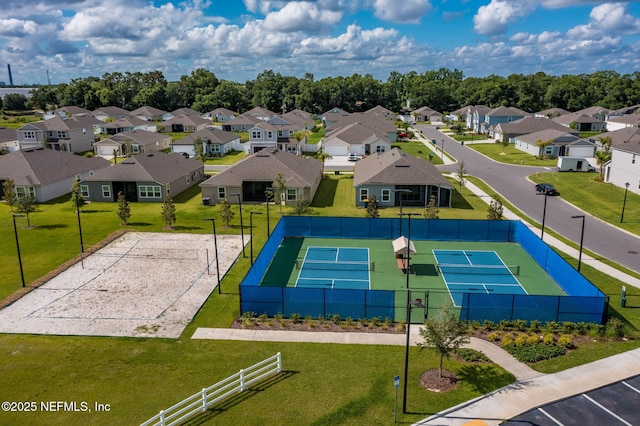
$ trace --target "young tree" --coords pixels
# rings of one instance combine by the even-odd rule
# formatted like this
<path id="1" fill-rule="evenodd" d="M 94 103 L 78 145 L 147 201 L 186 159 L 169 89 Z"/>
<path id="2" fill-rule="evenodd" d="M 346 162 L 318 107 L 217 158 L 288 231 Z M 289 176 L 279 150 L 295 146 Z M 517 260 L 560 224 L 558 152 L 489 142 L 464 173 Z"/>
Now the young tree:
<path id="1" fill-rule="evenodd" d="M 510 143 L 509 138 L 510 140 L 508 133 L 504 133 L 502 137 L 502 142 L 501 140 L 502 146 L 502 154 L 505 154 L 505 150 L 509 145 Z"/>
<path id="2" fill-rule="evenodd" d="M 76 210 L 76 211 L 86 204 L 86 202 L 83 196 L 82 197 L 80 182 L 76 176 L 72 185 L 71 190 L 71 200 Z"/>
<path id="3" fill-rule="evenodd" d="M 16 194 L 14 181 L 11 179 L 7 179 L 3 184 L 3 190 L 4 194 L 2 198 L 5 202 L 11 209 L 12 213 L 17 202 L 17 194 Z"/>
<path id="4" fill-rule="evenodd" d="M 122 220 L 122 225 L 127 225 L 129 219 L 131 215 L 129 202 L 126 200 L 125 195 L 121 192 L 119 192 L 117 201 L 118 205 L 117 212 L 118 217 Z"/>
<path id="5" fill-rule="evenodd" d="M 114 165 L 118 163 L 117 162 L 118 149 L 114 149 L 113 152 L 113 159 Z"/>
<path id="6" fill-rule="evenodd" d="M 293 204 L 293 211 L 294 215 L 301 215 L 310 213 L 312 210 L 310 207 L 310 201 L 309 201 L 305 199 L 303 200 L 296 200 Z"/>
<path id="7" fill-rule="evenodd" d="M 466 177 L 468 172 L 465 166 L 465 162 L 464 161 L 460 161 L 458 168 L 456 173 L 458 178 L 458 182 L 461 190 L 464 185 L 467 183 Z"/>
<path id="8" fill-rule="evenodd" d="M 553 141 L 551 140 L 544 141 L 540 140 L 537 140 L 535 145 L 538 147 L 539 147 L 539 153 L 538 157 L 541 159 L 544 158 L 545 154 L 544 155 L 545 148 L 549 145 L 553 143 Z"/>
<path id="9" fill-rule="evenodd" d="M 23 196 L 18 196 L 15 206 L 17 212 L 25 215 L 27 219 L 27 227 L 31 228 L 30 221 L 30 213 L 37 211 L 39 205 L 38 201 L 36 197 L 32 195 L 25 195 Z"/>
<path id="10" fill-rule="evenodd" d="M 449 357 L 452 352 L 469 342 L 466 325 L 453 314 L 449 312 L 449 307 L 445 306 L 442 310 L 441 315 L 435 318 L 430 318 L 425 321 L 425 327 L 419 329 L 420 335 L 425 341 L 417 345 L 422 349 L 427 348 L 432 350 L 440 357 L 439 364 L 439 377 L 442 378 L 443 366 L 443 361 L 444 357 Z"/>
<path id="11" fill-rule="evenodd" d="M 324 176 L 324 171 L 325 161 L 328 159 L 332 159 L 333 157 L 329 154 L 324 151 L 320 151 L 316 154 L 316 158 L 318 158 L 322 163 L 322 173 Z"/>
<path id="12" fill-rule="evenodd" d="M 600 180 L 604 180 L 604 171 L 603 166 L 611 160 L 611 147 L 612 141 L 610 137 L 604 137 L 600 139 L 601 143 L 601 149 L 596 152 L 595 156 L 597 164 L 599 167 L 599 172 Z"/>
<path id="13" fill-rule="evenodd" d="M 436 198 L 432 195 L 428 204 L 423 214 L 426 219 L 438 219 L 439 217 L 439 210 L 437 207 Z"/>
<path id="14" fill-rule="evenodd" d="M 274 189 L 274 198 L 280 205 L 280 212 L 282 215 L 282 199 L 287 190 L 286 183 L 282 174 L 278 172 L 272 186 Z"/>
<path id="15" fill-rule="evenodd" d="M 170 197 L 166 196 L 164 199 L 162 207 L 162 211 L 161 215 L 168 229 L 172 229 L 176 221 L 176 209 L 175 205 Z"/>
<path id="16" fill-rule="evenodd" d="M 488 208 L 488 212 L 487 217 L 490 220 L 503 220 L 503 206 L 497 194 L 494 194 Z"/>
<path id="17" fill-rule="evenodd" d="M 205 145 L 203 140 L 199 137 L 194 140 L 193 146 L 194 144 L 195 159 L 204 163 L 206 161 L 207 155 Z"/>
<path id="18" fill-rule="evenodd" d="M 378 218 L 379 216 L 378 208 L 379 208 L 376 196 L 372 194 L 369 198 L 368 205 L 366 209 L 366 215 L 364 215 L 368 218 Z"/>
<path id="19" fill-rule="evenodd" d="M 225 223 L 226 227 L 229 227 L 232 220 L 234 216 L 234 212 L 231 209 L 231 207 L 226 197 L 222 202 L 221 204 L 220 211 L 220 215 L 222 219 Z"/>

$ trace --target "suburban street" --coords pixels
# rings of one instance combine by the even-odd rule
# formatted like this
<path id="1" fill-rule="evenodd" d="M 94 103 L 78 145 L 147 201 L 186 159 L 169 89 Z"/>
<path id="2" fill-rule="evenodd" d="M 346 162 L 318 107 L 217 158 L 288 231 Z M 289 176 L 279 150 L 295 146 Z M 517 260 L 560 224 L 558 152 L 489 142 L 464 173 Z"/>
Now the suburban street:
<path id="1" fill-rule="evenodd" d="M 479 178 L 495 190 L 498 195 L 515 206 L 525 214 L 542 224 L 545 196 L 537 194 L 534 189 L 534 183 L 526 178 L 537 172 L 550 172 L 551 168 L 509 165 L 496 162 L 463 145 L 439 131 L 432 125 L 414 125 L 416 129 L 422 132 L 428 141 L 435 139 L 439 148 L 444 144 L 444 152 L 458 161 L 464 161 L 468 174 Z M 561 196 L 548 196 L 545 218 L 545 229 L 550 229 L 579 245 L 583 219 L 570 217 L 585 214 L 584 248 L 626 267 L 640 273 L 640 238 L 616 227 L 603 222 L 563 200 Z M 458 169 L 458 163 L 438 166 L 441 171 L 456 173 Z M 611 207 L 621 209 L 621 205 Z"/>

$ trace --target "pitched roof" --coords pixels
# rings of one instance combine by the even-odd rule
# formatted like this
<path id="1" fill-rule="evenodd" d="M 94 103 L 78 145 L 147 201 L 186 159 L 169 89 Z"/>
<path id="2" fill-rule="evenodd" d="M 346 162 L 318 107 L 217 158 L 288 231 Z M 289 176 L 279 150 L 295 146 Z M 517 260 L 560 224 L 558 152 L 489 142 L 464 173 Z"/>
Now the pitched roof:
<path id="1" fill-rule="evenodd" d="M 189 125 L 196 126 L 206 124 L 211 124 L 211 121 L 206 119 L 201 118 L 199 114 L 197 115 L 191 115 L 179 114 L 172 118 L 163 122 L 162 125 L 165 126 L 175 124 Z"/>
<path id="2" fill-rule="evenodd" d="M 234 133 L 214 128 L 207 127 L 192 133 L 176 141 L 172 142 L 172 145 L 193 145 L 195 140 L 199 138 L 204 141 L 210 141 L 215 144 L 225 144 L 237 139 L 240 137 Z"/>
<path id="3" fill-rule="evenodd" d="M 515 121 L 506 123 L 500 123 L 495 127 L 500 129 L 504 133 L 511 135 L 522 135 L 536 132 L 549 129 L 553 129 L 564 132 L 574 133 L 578 134 L 578 131 L 573 131 L 565 126 L 552 120 L 546 118 L 527 116 Z"/>
<path id="4" fill-rule="evenodd" d="M 516 137 L 520 141 L 525 142 L 531 145 L 535 145 L 539 141 L 553 141 L 554 144 L 572 144 L 578 142 L 586 142 L 592 144 L 591 142 L 581 138 L 576 135 L 564 130 L 548 129 Z"/>
<path id="5" fill-rule="evenodd" d="M 373 137 L 381 138 L 378 134 L 360 123 L 352 123 L 337 130 L 326 137 L 323 143 L 325 145 L 331 145 L 331 140 L 338 139 L 349 144 L 360 144 Z M 384 140 L 389 141 L 389 139 L 385 136 Z"/>
<path id="6" fill-rule="evenodd" d="M 242 114 L 226 122 L 225 124 L 230 126 L 235 125 L 250 125 L 259 123 L 259 122 L 263 120 L 252 115 L 248 115 Z"/>
<path id="7" fill-rule="evenodd" d="M 122 132 L 100 141 L 95 143 L 94 145 L 98 145 L 105 144 L 105 141 L 114 141 L 118 143 L 122 143 L 129 141 L 139 143 L 144 145 L 153 144 L 164 140 L 168 138 L 170 139 L 170 136 L 161 133 L 153 132 L 142 130 L 132 130 L 130 131 Z"/>
<path id="8" fill-rule="evenodd" d="M 176 116 L 181 115 L 194 116 L 198 116 L 198 117 L 202 115 L 200 112 L 190 108 L 180 108 L 171 112 L 172 114 Z"/>
<path id="9" fill-rule="evenodd" d="M 553 118 L 552 120 L 564 125 L 569 126 L 572 122 L 579 123 L 602 123 L 603 120 L 594 117 L 590 115 L 585 114 L 581 112 L 577 112 L 573 113 L 566 114 L 558 117 Z"/>
<path id="10" fill-rule="evenodd" d="M 0 156 L 0 179 L 12 179 L 16 186 L 25 186 L 42 185 L 57 182 L 63 179 L 93 170 L 98 170 L 109 167 L 109 161 L 98 157 L 91 158 L 45 148 L 30 149 L 18 150 L 6 155 Z"/>
<path id="11" fill-rule="evenodd" d="M 209 115 L 214 116 L 218 114 L 221 114 L 227 116 L 235 116 L 236 114 L 237 113 L 229 109 L 222 107 L 220 107 L 215 109 L 208 112 Z"/>
<path id="12" fill-rule="evenodd" d="M 266 149 L 246 157 L 236 164 L 203 182 L 200 186 L 216 187 L 221 186 L 241 186 L 243 181 L 256 181 L 273 182 L 279 172 L 289 186 L 299 186 L 309 187 L 314 186 L 322 172 L 322 165 L 320 161 L 279 150 L 270 151 Z"/>
<path id="13" fill-rule="evenodd" d="M 13 142 L 17 140 L 17 134 L 16 129 L 12 128 L 2 127 L 0 127 L 0 143 L 9 142 Z"/>
<path id="14" fill-rule="evenodd" d="M 277 114 L 267 109 L 260 107 L 256 107 L 244 112 L 243 115 L 248 115 L 256 117 L 262 119 L 267 119 L 272 117 L 276 115 Z"/>
<path id="15" fill-rule="evenodd" d="M 100 124 L 99 127 L 107 129 L 119 129 L 125 127 L 130 127 L 149 126 L 154 124 L 147 121 L 134 116 L 127 116 L 116 120 L 111 122 L 105 122 Z"/>
<path id="16" fill-rule="evenodd" d="M 143 106 L 134 110 L 129 113 L 133 116 L 143 116 L 148 117 L 161 116 L 167 113 L 167 112 L 154 107 L 148 106 Z"/>
<path id="17" fill-rule="evenodd" d="M 413 114 L 418 114 L 427 116 L 434 115 L 441 115 L 443 114 L 429 107 L 425 106 L 424 106 L 412 111 L 415 113 Z"/>
<path id="18" fill-rule="evenodd" d="M 98 108 L 97 109 L 93 111 L 93 115 L 104 114 L 110 117 L 114 117 L 118 116 L 129 115 L 130 111 L 124 109 L 119 107 L 113 106 L 106 106 Z"/>
<path id="19" fill-rule="evenodd" d="M 634 127 L 627 127 L 610 132 L 602 133 L 598 135 L 591 137 L 592 140 L 601 139 L 607 137 L 611 138 L 612 148 L 635 153 L 640 154 L 640 128 Z"/>
<path id="20" fill-rule="evenodd" d="M 484 113 L 483 115 L 488 116 L 498 117 L 513 116 L 529 116 L 530 114 L 524 111 L 517 108 L 513 107 L 500 106 Z"/>
<path id="21" fill-rule="evenodd" d="M 394 148 L 384 153 L 375 153 L 357 162 L 354 169 L 354 188 L 366 184 L 413 185 L 437 185 L 441 186 L 452 187 L 450 183 L 446 180 L 433 164 L 426 160 L 415 157 L 407 154 L 396 148 Z"/>
<path id="22" fill-rule="evenodd" d="M 355 113 L 347 115 L 340 116 L 338 120 L 325 131 L 325 138 L 327 138 L 337 131 L 352 124 L 357 123 L 369 129 L 382 139 L 389 141 L 389 134 L 393 133 L 397 130 L 393 121 L 381 117 L 380 115 L 360 113 Z"/>
<path id="23" fill-rule="evenodd" d="M 29 123 L 24 126 L 20 127 L 20 129 L 27 129 L 30 125 L 43 131 L 64 131 L 78 129 L 91 128 L 105 123 L 91 116 L 80 115 L 62 119 L 60 116 L 55 116 L 47 120 Z"/>
<path id="24" fill-rule="evenodd" d="M 192 158 L 187 159 L 182 154 L 176 153 L 164 153 L 155 151 L 150 153 L 141 154 L 128 158 L 121 162 L 107 169 L 101 171 L 83 180 L 83 181 L 98 181 L 102 182 L 117 181 L 153 181 L 164 185 L 171 182 L 180 177 L 191 173 L 204 167 L 202 163 Z"/>
<path id="25" fill-rule="evenodd" d="M 549 117 L 551 118 L 570 113 L 566 110 L 561 108 L 549 108 L 544 110 L 536 112 L 535 115 Z"/>

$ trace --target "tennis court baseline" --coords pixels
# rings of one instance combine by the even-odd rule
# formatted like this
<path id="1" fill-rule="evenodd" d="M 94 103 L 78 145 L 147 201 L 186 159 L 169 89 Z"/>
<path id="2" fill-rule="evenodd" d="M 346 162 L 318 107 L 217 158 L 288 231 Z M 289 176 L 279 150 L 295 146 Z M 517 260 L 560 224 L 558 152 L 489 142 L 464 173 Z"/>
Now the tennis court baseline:
<path id="1" fill-rule="evenodd" d="M 370 289 L 370 271 L 373 265 L 369 260 L 369 252 L 367 248 L 360 248 L 316 247 L 311 246 L 307 248 L 303 261 L 295 260 L 299 271 L 295 286 L 304 287 L 346 289 Z"/>
<path id="2" fill-rule="evenodd" d="M 462 302 L 464 293 L 522 294 L 528 294 L 516 277 L 519 272 L 519 267 L 507 266 L 495 251 L 463 250 L 433 250 L 437 265 L 453 302 L 456 307 L 462 306 Z"/>

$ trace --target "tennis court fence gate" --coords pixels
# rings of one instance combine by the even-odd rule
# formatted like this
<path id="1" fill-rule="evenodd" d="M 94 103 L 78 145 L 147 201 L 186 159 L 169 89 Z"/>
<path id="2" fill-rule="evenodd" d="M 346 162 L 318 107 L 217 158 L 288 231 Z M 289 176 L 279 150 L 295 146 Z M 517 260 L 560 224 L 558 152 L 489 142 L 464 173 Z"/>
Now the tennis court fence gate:
<path id="1" fill-rule="evenodd" d="M 280 352 L 275 355 L 249 367 L 241 370 L 237 373 L 183 400 L 168 408 L 141 424 L 141 426 L 169 426 L 181 424 L 196 415 L 207 411 L 209 407 L 233 394 L 241 392 L 253 384 L 263 379 L 282 371 L 282 365 L 281 354 Z"/>

